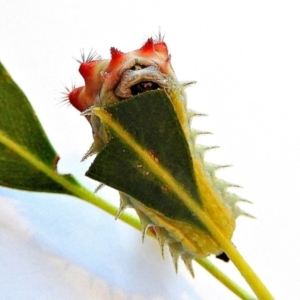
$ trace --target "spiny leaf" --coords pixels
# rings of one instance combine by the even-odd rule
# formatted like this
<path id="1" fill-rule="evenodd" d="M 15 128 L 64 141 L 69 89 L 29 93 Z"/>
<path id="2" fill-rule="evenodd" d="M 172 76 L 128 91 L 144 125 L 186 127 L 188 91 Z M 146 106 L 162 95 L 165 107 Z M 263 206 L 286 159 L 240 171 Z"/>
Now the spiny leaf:
<path id="1" fill-rule="evenodd" d="M 71 193 L 62 187 L 62 186 L 51 179 L 27 161 L 15 153 L 9 146 L 10 143 L 18 145 L 25 149 L 50 168 L 56 171 L 56 166 L 59 159 L 52 146 L 48 140 L 29 102 L 24 94 L 12 79 L 0 62 L 0 185 L 12 188 L 34 191 L 58 193 L 70 194 Z M 66 175 L 69 181 L 76 184 L 75 180 L 72 176 Z"/>

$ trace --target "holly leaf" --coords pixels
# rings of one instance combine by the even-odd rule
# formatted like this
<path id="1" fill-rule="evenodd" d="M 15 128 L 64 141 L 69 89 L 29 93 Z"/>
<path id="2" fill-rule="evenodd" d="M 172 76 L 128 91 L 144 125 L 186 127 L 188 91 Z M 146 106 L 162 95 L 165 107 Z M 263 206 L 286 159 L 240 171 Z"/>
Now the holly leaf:
<path id="1" fill-rule="evenodd" d="M 33 191 L 72 194 L 70 192 L 46 174 L 36 165 L 40 164 L 49 169 L 55 172 L 59 158 L 46 136 L 36 115 L 29 102 L 24 94 L 12 79 L 0 62 L 0 185 L 11 188 Z M 73 184 L 77 184 L 74 178 L 69 175 L 60 175 Z M 35 162 L 31 162 L 23 156 L 31 156 Z"/>

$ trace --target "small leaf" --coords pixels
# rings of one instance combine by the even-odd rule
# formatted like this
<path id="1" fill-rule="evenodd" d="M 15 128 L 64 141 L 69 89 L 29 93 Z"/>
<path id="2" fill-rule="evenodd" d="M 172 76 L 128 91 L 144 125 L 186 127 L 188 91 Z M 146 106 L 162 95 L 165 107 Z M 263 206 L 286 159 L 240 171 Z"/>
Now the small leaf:
<path id="1" fill-rule="evenodd" d="M 56 170 L 56 166 L 59 159 L 52 146 L 48 140 L 31 106 L 26 97 L 7 72 L 0 62 L 0 185 L 12 188 L 34 191 L 71 194 L 63 187 L 51 179 L 26 160 L 14 152 L 9 145 L 16 145 L 33 155 L 40 161 L 53 170 Z M 72 176 L 66 175 L 65 177 L 71 182 L 76 183 Z"/>

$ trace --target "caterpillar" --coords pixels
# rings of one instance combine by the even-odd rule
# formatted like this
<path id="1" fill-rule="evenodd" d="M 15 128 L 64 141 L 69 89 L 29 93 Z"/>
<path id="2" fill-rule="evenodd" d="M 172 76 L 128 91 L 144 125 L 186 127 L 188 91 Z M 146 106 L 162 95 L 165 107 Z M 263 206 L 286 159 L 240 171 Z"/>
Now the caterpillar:
<path id="1" fill-rule="evenodd" d="M 85 82 L 84 86 L 74 88 L 68 92 L 68 99 L 72 106 L 81 112 L 92 111 L 91 108 L 109 106 L 146 92 L 159 89 L 164 90 L 171 100 L 180 124 L 195 162 L 195 171 L 200 181 L 199 185 L 204 189 L 209 190 L 210 197 L 203 196 L 204 208 L 217 225 L 221 228 L 225 236 L 231 239 L 235 228 L 235 219 L 241 215 L 251 216 L 236 205 L 241 201 L 247 201 L 228 191 L 229 187 L 236 186 L 216 177 L 215 173 L 218 169 L 226 167 L 213 164 L 204 160 L 205 152 L 213 148 L 197 144 L 196 137 L 205 133 L 190 128 L 193 117 L 202 115 L 187 109 L 185 89 L 196 82 L 188 81 L 184 82 L 178 81 L 171 64 L 171 56 L 161 34 L 155 38 L 149 38 L 140 49 L 125 53 L 113 47 L 110 49 L 111 59 L 103 59 L 91 51 L 87 57 L 83 54 L 80 64 L 79 71 Z M 212 254 L 225 261 L 229 259 L 217 243 L 208 234 L 180 220 L 174 220 L 160 214 L 124 192 L 120 191 L 120 206 L 117 218 L 126 207 L 133 207 L 139 216 L 143 230 L 143 238 L 148 228 L 157 236 L 163 252 L 164 243 L 168 244 L 177 271 L 178 257 L 182 258 L 191 274 L 193 275 L 192 260 L 196 257 L 205 257 Z M 91 155 L 99 153 L 109 141 L 109 134 L 97 115 L 90 113 L 84 114 L 92 128 L 94 142 L 83 158 L 83 160 Z"/>

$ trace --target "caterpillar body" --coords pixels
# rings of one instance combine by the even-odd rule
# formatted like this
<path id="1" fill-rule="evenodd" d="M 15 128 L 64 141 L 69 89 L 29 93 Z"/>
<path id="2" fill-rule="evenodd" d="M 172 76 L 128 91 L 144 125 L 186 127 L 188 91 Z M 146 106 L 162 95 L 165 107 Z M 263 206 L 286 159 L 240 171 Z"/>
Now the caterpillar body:
<path id="1" fill-rule="evenodd" d="M 86 59 L 83 55 L 79 70 L 85 82 L 84 86 L 75 88 L 67 94 L 71 104 L 81 112 L 90 111 L 94 108 L 111 105 L 145 92 L 158 89 L 163 89 L 171 100 L 183 131 L 193 158 L 193 162 L 198 183 L 203 202 L 204 209 L 215 223 L 222 231 L 225 236 L 231 239 L 235 228 L 235 220 L 239 215 L 249 215 L 239 208 L 237 203 L 244 200 L 228 191 L 229 187 L 236 186 L 216 177 L 215 172 L 225 166 L 221 166 L 206 162 L 204 158 L 205 152 L 211 148 L 196 144 L 196 137 L 203 132 L 191 129 L 191 119 L 200 114 L 187 110 L 185 88 L 194 83 L 193 81 L 185 82 L 178 81 L 171 65 L 171 58 L 166 44 L 160 34 L 157 38 L 149 38 L 141 48 L 128 53 L 124 53 L 115 48 L 111 48 L 111 59 L 102 59 L 91 52 Z M 144 234 L 150 228 L 157 237 L 163 250 L 164 244 L 168 244 L 177 271 L 178 257 L 182 259 L 193 276 L 192 260 L 196 257 L 205 257 L 211 254 L 215 254 L 225 261 L 229 260 L 219 245 L 208 233 L 182 221 L 169 218 L 157 212 L 124 192 L 120 192 L 120 207 L 118 215 L 127 207 L 134 207 L 140 219 Z M 109 141 L 109 134 L 99 118 L 94 113 L 85 114 L 92 127 L 94 141 L 91 147 L 83 158 L 84 159 L 93 154 L 99 153 Z"/>

